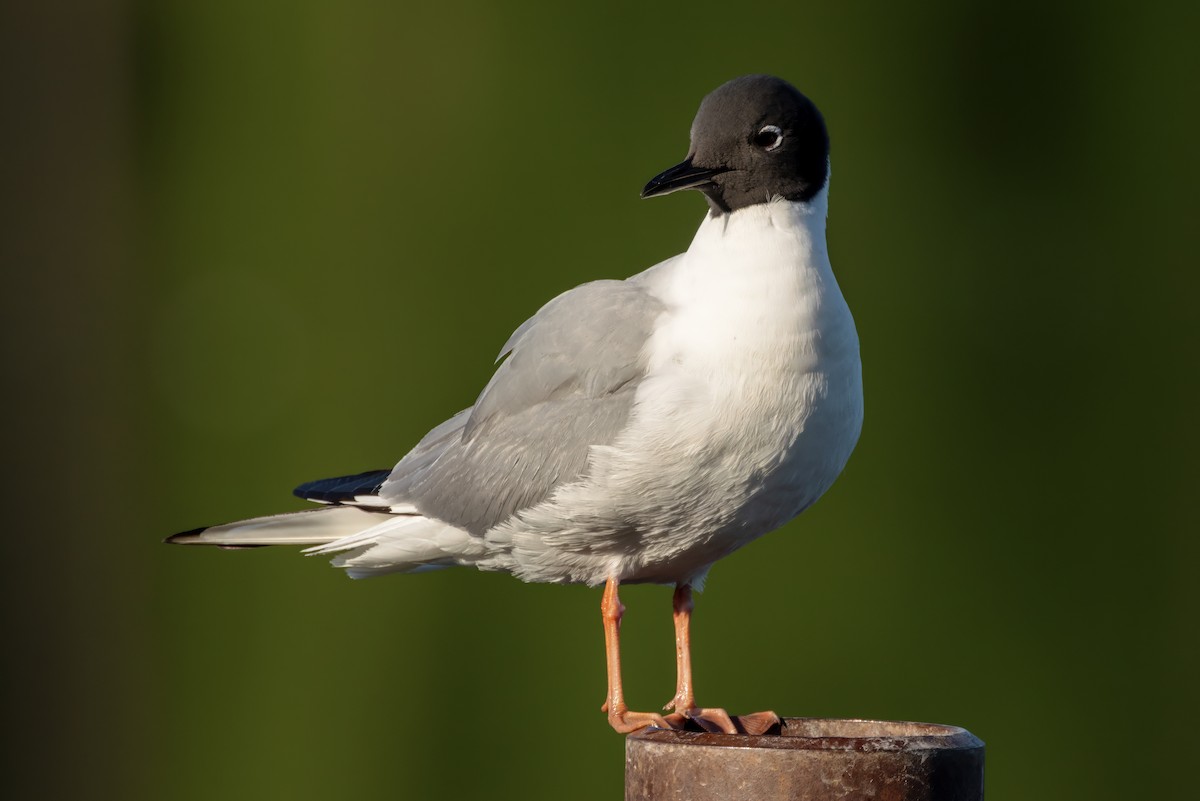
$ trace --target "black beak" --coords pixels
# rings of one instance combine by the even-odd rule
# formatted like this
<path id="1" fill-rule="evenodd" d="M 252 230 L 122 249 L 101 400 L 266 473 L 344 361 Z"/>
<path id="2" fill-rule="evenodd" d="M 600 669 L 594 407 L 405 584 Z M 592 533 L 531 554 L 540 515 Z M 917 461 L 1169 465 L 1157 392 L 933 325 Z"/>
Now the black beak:
<path id="1" fill-rule="evenodd" d="M 687 160 L 663 172 L 650 180 L 641 193 L 641 197 L 645 198 L 668 194 L 676 191 L 688 189 L 702 189 L 710 186 L 714 177 L 729 170 L 724 167 L 710 168 L 693 166 L 691 156 Z"/>

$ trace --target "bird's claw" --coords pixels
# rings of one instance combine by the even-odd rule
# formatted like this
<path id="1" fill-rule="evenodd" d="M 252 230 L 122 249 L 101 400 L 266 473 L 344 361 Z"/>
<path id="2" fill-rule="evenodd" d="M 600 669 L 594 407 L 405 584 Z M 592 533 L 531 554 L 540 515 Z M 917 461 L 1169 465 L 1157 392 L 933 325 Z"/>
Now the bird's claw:
<path id="1" fill-rule="evenodd" d="M 705 732 L 720 734 L 762 735 L 782 725 L 781 719 L 772 710 L 731 717 L 724 709 L 692 707 L 664 715 L 652 712 L 636 712 L 623 708 L 610 713 L 610 704 L 607 700 L 602 706 L 601 711 L 606 712 L 611 726 L 620 733 L 628 733 L 649 727 L 678 730 L 699 729 Z M 674 700 L 663 709 L 678 708 L 683 705 Z"/>
<path id="2" fill-rule="evenodd" d="M 624 710 L 608 711 L 608 720 L 613 729 L 620 733 L 629 733 L 651 726 L 663 729 L 681 729 L 686 721 L 679 715 L 664 716 L 653 712 L 639 712 L 623 709 Z"/>
<path id="3" fill-rule="evenodd" d="M 677 718 L 682 725 L 671 724 L 673 728 L 685 728 L 690 720 L 693 729 L 697 727 L 707 732 L 714 733 L 760 735 L 782 725 L 781 719 L 772 710 L 731 717 L 724 709 L 689 707 L 686 700 L 676 697 L 665 706 L 663 710 L 678 710 L 665 718 L 670 722 Z"/>
<path id="4" fill-rule="evenodd" d="M 694 700 L 677 693 L 663 708 L 667 710 L 674 710 L 677 714 L 690 721 L 706 732 L 714 733 L 737 734 L 739 730 L 729 715 L 724 709 L 716 708 L 701 708 L 694 705 Z"/>

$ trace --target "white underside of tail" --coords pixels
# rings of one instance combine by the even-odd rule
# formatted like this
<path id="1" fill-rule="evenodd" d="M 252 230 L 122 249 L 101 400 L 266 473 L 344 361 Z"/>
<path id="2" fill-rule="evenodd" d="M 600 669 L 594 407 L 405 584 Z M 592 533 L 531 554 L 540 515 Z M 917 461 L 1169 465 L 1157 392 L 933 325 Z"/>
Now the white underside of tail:
<path id="1" fill-rule="evenodd" d="M 485 548 L 481 540 L 473 537 L 466 531 L 440 521 L 417 515 L 389 515 L 386 519 L 364 530 L 305 550 L 306 555 L 337 554 L 331 561 L 334 566 L 344 568 L 351 578 L 360 578 L 399 572 L 417 572 L 464 564 L 470 564 L 483 555 Z"/>

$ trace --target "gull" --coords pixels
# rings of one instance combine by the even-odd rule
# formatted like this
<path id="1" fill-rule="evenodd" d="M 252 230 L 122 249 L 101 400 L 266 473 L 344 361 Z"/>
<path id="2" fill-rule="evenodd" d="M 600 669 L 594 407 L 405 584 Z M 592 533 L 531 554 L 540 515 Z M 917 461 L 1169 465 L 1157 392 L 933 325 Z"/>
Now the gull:
<path id="1" fill-rule="evenodd" d="M 752 75 L 726 82 L 704 98 L 692 125 L 688 157 L 644 186 L 643 198 L 698 189 L 709 207 L 687 251 L 625 280 L 596 280 L 558 295 L 518 328 L 500 350 L 498 367 L 474 404 L 432 430 L 392 468 L 305 483 L 294 494 L 323 506 L 184 532 L 167 541 L 233 548 L 300 544 L 356 578 L 466 566 L 509 573 L 524 581 L 604 585 L 601 606 L 609 683 L 603 710 L 616 731 L 695 725 L 712 732 L 763 732 L 779 721 L 772 711 L 733 718 L 722 709 L 696 704 L 689 637 L 694 595 L 716 561 L 790 521 L 818 500 L 840 475 L 859 438 L 864 413 L 857 329 L 830 266 L 825 236 L 829 179 L 829 140 L 824 120 L 812 101 L 779 77 Z M 620 584 L 672 584 L 678 684 L 664 714 L 629 710 L 620 676 Z"/>

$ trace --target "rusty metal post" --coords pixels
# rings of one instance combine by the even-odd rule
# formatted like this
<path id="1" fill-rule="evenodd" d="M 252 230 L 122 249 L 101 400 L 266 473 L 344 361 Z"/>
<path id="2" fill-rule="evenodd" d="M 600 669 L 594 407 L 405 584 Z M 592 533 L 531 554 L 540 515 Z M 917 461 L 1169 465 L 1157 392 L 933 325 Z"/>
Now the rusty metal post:
<path id="1" fill-rule="evenodd" d="M 780 733 L 757 736 L 651 729 L 637 732 L 627 737 L 625 801 L 856 801 L 983 801 L 984 743 L 963 728 L 923 723 L 827 719 L 785 718 Z"/>

